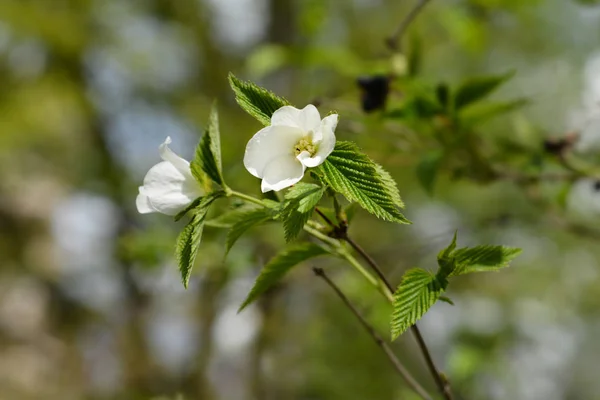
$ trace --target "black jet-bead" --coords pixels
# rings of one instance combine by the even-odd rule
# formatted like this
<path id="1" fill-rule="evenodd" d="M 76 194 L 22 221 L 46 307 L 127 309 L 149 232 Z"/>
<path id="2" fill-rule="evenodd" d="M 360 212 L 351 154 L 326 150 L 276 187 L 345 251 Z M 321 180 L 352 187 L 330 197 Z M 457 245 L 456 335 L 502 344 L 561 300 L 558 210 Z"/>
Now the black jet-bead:
<path id="1" fill-rule="evenodd" d="M 384 109 L 388 94 L 389 94 L 389 77 L 382 75 L 377 75 L 373 76 L 358 77 L 357 83 L 362 90 L 361 97 L 361 104 L 364 111 L 368 113 L 380 109 Z"/>

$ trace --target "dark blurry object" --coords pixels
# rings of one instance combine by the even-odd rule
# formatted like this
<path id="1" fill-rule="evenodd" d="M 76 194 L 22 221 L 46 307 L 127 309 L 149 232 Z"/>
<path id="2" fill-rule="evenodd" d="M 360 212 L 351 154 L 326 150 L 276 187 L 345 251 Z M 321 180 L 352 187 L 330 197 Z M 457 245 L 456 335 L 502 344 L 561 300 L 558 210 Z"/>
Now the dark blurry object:
<path id="1" fill-rule="evenodd" d="M 444 83 L 439 83 L 436 87 L 436 97 L 438 101 L 442 107 L 447 108 L 449 103 L 449 86 Z"/>
<path id="2" fill-rule="evenodd" d="M 390 80 L 388 76 L 382 75 L 376 75 L 374 76 L 359 77 L 357 80 L 357 85 L 362 89 L 361 98 L 361 104 L 364 111 L 369 113 L 379 109 L 384 110 L 389 91 L 389 84 Z"/>
<path id="3" fill-rule="evenodd" d="M 548 153 L 556 155 L 560 155 L 571 148 L 578 138 L 578 135 L 575 133 L 568 133 L 564 138 L 556 139 L 547 139 L 543 141 L 544 150 Z"/>
<path id="4" fill-rule="evenodd" d="M 600 191 L 600 180 L 599 180 L 595 182 L 594 185 L 594 190 L 596 191 Z"/>

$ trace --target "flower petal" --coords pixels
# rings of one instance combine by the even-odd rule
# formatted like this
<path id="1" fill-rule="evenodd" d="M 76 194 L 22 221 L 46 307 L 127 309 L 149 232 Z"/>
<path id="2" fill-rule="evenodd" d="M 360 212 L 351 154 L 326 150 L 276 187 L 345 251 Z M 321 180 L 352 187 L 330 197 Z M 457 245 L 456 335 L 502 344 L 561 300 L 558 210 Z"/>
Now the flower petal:
<path id="1" fill-rule="evenodd" d="M 154 210 L 161 213 L 169 215 L 175 215 L 184 208 L 196 198 L 202 195 L 202 190 L 191 175 L 187 176 L 183 174 L 169 161 L 164 161 L 151 168 L 144 179 L 144 185 L 140 190 L 140 194 L 147 197 L 150 207 Z M 138 200 L 142 201 L 143 197 Z"/>
<path id="2" fill-rule="evenodd" d="M 319 112 L 315 106 L 310 104 L 302 109 L 298 109 L 292 106 L 283 106 L 274 112 L 271 118 L 271 126 L 289 126 L 299 128 L 304 132 L 315 131 L 319 128 L 321 121 Z"/>
<path id="3" fill-rule="evenodd" d="M 276 158 L 286 155 L 293 159 L 293 146 L 303 137 L 303 133 L 298 127 L 280 126 L 269 126 L 262 129 L 251 138 L 246 147 L 244 158 L 244 165 L 251 174 L 261 179 L 264 174 L 265 167 Z"/>
<path id="4" fill-rule="evenodd" d="M 305 168 L 293 155 L 284 155 L 273 160 L 268 164 L 264 170 L 264 175 L 261 185 L 261 189 L 263 193 L 271 190 L 278 191 L 294 184 L 301 180 L 304 174 Z"/>
<path id="5" fill-rule="evenodd" d="M 139 187 L 139 193 L 136 199 L 136 205 L 137 209 L 140 214 L 145 214 L 150 213 L 157 212 L 152 206 L 147 195 L 143 193 L 143 187 Z"/>
<path id="6" fill-rule="evenodd" d="M 167 146 L 172 143 L 171 137 L 167 137 L 164 143 L 159 146 L 159 152 L 160 156 L 163 160 L 168 162 L 172 164 L 181 174 L 187 177 L 192 177 L 190 166 L 189 162 L 176 154 Z"/>
<path id="7" fill-rule="evenodd" d="M 313 138 L 314 143 L 317 145 L 317 151 L 312 158 L 308 152 L 303 152 L 296 157 L 308 168 L 315 167 L 323 163 L 325 159 L 329 156 L 334 149 L 336 141 L 335 132 L 334 134 L 338 121 L 338 114 L 333 114 L 328 116 L 322 120 L 319 129 L 314 133 Z"/>

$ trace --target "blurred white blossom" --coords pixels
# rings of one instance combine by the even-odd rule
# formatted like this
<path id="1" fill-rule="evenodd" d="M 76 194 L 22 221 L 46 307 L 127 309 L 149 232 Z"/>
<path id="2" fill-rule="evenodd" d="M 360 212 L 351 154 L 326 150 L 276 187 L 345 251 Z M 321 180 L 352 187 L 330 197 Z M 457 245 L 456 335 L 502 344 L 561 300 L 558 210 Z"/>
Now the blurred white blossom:
<path id="1" fill-rule="evenodd" d="M 146 213 L 159 212 L 168 215 L 175 215 L 181 211 L 195 199 L 203 194 L 202 190 L 192 175 L 189 162 L 175 154 L 168 146 L 171 142 L 171 138 L 167 137 L 164 143 L 159 146 L 159 152 L 163 161 L 153 166 L 145 176 L 143 186 L 139 187 L 139 193 L 136 200 L 137 211 L 143 214 Z"/>
<path id="2" fill-rule="evenodd" d="M 592 222 L 600 219 L 600 180 L 589 178 L 584 178 L 575 182 L 572 187 L 567 198 L 567 209 L 571 218 L 581 222 Z"/>

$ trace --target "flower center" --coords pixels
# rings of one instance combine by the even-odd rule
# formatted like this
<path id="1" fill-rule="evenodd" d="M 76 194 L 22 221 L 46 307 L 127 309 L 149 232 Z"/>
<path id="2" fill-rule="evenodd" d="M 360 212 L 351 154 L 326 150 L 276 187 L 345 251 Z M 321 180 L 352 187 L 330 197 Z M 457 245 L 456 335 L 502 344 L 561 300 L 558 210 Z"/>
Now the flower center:
<path id="1" fill-rule="evenodd" d="M 297 156 L 304 151 L 306 151 L 310 154 L 311 158 L 316 152 L 316 146 L 313 144 L 310 133 L 309 131 L 309 135 L 304 137 L 297 142 L 294 147 L 294 152 L 295 156 Z"/>

